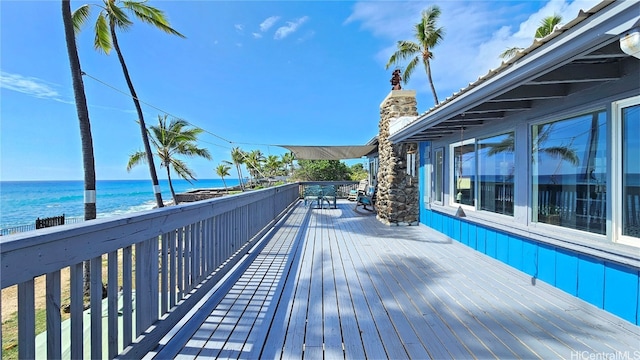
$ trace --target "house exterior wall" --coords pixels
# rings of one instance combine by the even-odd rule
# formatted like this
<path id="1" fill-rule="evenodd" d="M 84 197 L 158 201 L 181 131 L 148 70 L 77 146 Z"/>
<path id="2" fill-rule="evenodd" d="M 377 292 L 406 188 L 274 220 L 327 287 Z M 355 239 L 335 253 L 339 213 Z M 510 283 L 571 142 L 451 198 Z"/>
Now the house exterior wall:
<path id="1" fill-rule="evenodd" d="M 502 121 L 464 130 L 449 137 L 420 144 L 420 222 L 458 241 L 530 275 L 533 286 L 538 281 L 546 282 L 635 324 L 640 325 L 640 239 L 635 247 L 616 243 L 613 218 L 617 216 L 612 194 L 608 192 L 606 201 L 606 226 L 604 235 L 532 221 L 532 126 L 537 124 L 600 110 L 606 113 L 607 139 L 607 192 L 622 180 L 615 175 L 616 149 L 620 140 L 613 131 L 616 120 L 612 103 L 640 95 L 638 80 L 640 76 L 637 59 L 630 58 L 622 64 L 624 77 L 616 81 L 604 82 L 600 85 L 554 101 L 546 101 L 542 107 L 534 102 L 530 111 L 513 114 Z M 462 140 L 498 135 L 512 130 L 515 135 L 514 207 L 512 216 L 477 210 L 477 206 L 464 206 L 465 218 L 455 217 L 458 205 L 452 192 L 451 145 Z M 434 152 L 440 149 L 444 152 L 443 201 L 439 204 L 433 201 L 433 164 Z M 579 83 L 566 86 L 580 87 Z"/>

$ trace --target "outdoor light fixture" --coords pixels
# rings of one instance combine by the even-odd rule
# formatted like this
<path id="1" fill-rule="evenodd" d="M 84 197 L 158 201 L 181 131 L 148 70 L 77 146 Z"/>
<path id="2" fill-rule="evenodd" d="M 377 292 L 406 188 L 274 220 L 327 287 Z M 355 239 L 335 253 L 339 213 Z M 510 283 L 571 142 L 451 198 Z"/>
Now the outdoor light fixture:
<path id="1" fill-rule="evenodd" d="M 636 28 L 626 33 L 620 39 L 620 46 L 622 51 L 627 54 L 635 57 L 640 59 L 640 29 Z"/>
<path id="2" fill-rule="evenodd" d="M 460 217 L 461 218 L 466 217 L 466 215 L 462 207 L 460 205 L 455 214 L 456 217 Z"/>

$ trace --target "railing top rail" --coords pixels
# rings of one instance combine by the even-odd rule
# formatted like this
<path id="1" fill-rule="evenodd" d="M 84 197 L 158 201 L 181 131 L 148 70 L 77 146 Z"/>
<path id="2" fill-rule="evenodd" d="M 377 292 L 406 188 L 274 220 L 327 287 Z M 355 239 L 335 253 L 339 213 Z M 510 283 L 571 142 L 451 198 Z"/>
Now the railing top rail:
<path id="1" fill-rule="evenodd" d="M 0 262 L 2 269 L 1 283 L 3 288 L 32 278 L 109 252 L 114 251 L 214 216 L 225 213 L 249 204 L 275 195 L 276 193 L 294 188 L 298 191 L 298 184 L 295 183 L 218 198 L 145 211 L 138 213 L 95 220 L 74 224 L 48 228 L 5 236 L 0 239 Z"/>

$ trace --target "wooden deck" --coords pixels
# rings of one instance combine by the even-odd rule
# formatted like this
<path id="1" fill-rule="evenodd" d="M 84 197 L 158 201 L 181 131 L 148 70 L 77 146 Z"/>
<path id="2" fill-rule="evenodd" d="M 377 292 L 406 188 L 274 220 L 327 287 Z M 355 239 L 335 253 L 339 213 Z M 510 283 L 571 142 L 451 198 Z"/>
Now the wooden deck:
<path id="1" fill-rule="evenodd" d="M 248 257 L 248 261 L 200 303 L 179 326 L 167 335 L 147 358 L 272 358 L 347 359 L 380 358 L 403 359 L 482 358 L 543 358 L 587 359 L 591 358 L 638 358 L 640 354 L 640 328 L 531 277 L 425 227 L 388 227 L 378 222 L 373 214 L 360 209 L 355 213 L 353 202 L 339 201 L 337 209 L 311 209 L 298 205 Z"/>

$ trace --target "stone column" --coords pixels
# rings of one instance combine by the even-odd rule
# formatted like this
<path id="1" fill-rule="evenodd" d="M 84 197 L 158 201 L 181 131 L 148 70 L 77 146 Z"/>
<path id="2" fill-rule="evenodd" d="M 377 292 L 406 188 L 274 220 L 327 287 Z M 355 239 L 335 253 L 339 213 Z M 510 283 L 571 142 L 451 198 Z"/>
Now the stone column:
<path id="1" fill-rule="evenodd" d="M 417 104 L 415 96 L 416 92 L 412 90 L 392 90 L 380 105 L 379 140 L 379 167 L 377 177 L 377 197 L 376 201 L 377 217 L 380 221 L 388 225 L 417 225 L 419 218 L 418 185 L 417 168 L 413 177 L 407 174 L 407 150 L 411 148 L 417 150 L 417 144 L 411 143 L 392 144 L 389 140 L 389 126 L 392 119 L 404 116 L 417 116 Z M 418 154 L 416 154 L 416 169 L 419 163 Z"/>

